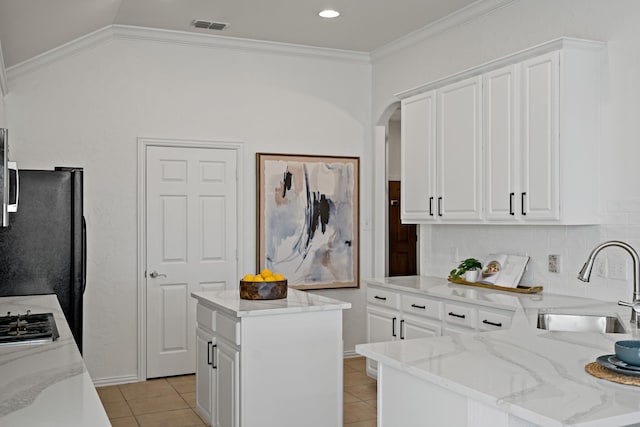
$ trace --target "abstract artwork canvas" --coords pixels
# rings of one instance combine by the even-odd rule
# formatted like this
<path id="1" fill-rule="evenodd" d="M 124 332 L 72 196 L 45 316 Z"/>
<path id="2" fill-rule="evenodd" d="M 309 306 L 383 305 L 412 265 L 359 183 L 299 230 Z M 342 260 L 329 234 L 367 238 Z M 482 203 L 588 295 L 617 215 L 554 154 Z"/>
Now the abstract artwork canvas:
<path id="1" fill-rule="evenodd" d="M 359 286 L 359 221 L 359 158 L 321 156 L 271 154 L 257 153 L 257 180 L 258 270 L 266 268 L 286 276 L 289 286 L 300 289 L 344 288 Z"/>

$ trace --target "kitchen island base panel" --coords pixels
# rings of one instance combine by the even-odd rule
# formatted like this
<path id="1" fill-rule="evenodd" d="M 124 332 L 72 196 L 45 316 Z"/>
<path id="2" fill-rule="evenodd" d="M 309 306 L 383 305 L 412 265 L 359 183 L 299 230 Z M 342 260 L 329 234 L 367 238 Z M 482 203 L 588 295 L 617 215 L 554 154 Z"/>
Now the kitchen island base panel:
<path id="1" fill-rule="evenodd" d="M 379 422 L 378 427 L 396 427 L 400 424 L 404 427 L 422 427 L 426 425 L 456 427 L 536 427 L 537 425 L 478 402 L 447 389 L 420 379 L 415 376 L 379 362 L 378 367 L 378 412 Z"/>
<path id="2" fill-rule="evenodd" d="M 325 427 L 342 425 L 343 362 L 342 357 L 342 311 L 330 311 L 306 313 L 302 315 L 280 315 L 244 318 L 241 357 L 241 401 L 248 410 L 242 412 L 242 426 L 263 426 L 266 419 L 281 427 L 313 426 Z"/>

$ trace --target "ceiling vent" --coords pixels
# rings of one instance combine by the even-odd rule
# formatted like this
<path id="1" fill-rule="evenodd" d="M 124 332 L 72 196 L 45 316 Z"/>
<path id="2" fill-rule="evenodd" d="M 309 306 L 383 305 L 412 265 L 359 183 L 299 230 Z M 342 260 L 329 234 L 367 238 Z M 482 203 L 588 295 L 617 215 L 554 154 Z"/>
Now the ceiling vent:
<path id="1" fill-rule="evenodd" d="M 193 20 L 191 24 L 193 26 L 197 28 L 213 30 L 223 30 L 229 25 L 226 23 L 217 22 L 202 20 Z"/>

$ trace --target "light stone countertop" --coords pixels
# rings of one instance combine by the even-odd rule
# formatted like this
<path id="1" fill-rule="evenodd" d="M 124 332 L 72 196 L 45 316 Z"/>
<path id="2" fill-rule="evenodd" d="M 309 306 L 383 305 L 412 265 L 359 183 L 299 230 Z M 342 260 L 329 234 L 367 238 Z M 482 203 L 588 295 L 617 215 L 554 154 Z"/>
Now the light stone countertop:
<path id="1" fill-rule="evenodd" d="M 31 344 L 30 343 L 0 346 L 0 427 L 24 426 L 35 427 L 99 427 L 111 425 L 73 338 L 55 295 L 39 295 L 35 296 L 0 297 L 0 313 L 6 314 L 8 312 L 24 314 L 29 309 L 33 313 L 53 313 L 60 337 L 54 342 Z"/>
<path id="2" fill-rule="evenodd" d="M 369 279 L 364 281 L 393 289 L 515 311 L 510 330 L 501 331 L 357 345 L 356 352 L 377 361 L 484 404 L 541 426 L 612 427 L 640 423 L 640 387 L 622 385 L 595 378 L 584 371 L 584 367 L 601 355 L 614 353 L 614 342 L 623 339 L 640 339 L 640 334 L 629 324 L 630 308 L 619 306 L 615 303 L 545 293 L 529 295 L 504 292 L 448 283 L 446 279 L 421 276 Z M 629 333 L 619 334 L 552 332 L 536 329 L 537 311 L 547 309 L 564 313 L 609 314 L 618 313 Z"/>
<path id="3" fill-rule="evenodd" d="M 191 295 L 199 301 L 205 303 L 215 303 L 218 308 L 236 317 L 262 316 L 280 314 L 307 312 L 329 310 L 340 310 L 352 308 L 350 303 L 337 300 L 311 293 L 289 288 L 287 291 L 287 298 L 270 300 L 249 300 L 241 299 L 237 290 L 210 291 L 194 292 Z"/>

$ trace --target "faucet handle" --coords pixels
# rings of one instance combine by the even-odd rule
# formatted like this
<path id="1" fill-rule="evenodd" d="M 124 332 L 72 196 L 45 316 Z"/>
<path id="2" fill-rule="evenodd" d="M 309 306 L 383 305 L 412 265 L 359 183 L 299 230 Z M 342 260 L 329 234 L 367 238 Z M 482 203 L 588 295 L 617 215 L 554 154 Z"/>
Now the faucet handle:
<path id="1" fill-rule="evenodd" d="M 618 301 L 618 305 L 623 306 L 631 307 L 636 313 L 640 313 L 640 300 L 634 300 L 634 302 L 632 303 L 627 302 L 623 301 Z"/>
<path id="2" fill-rule="evenodd" d="M 632 310 L 631 322 L 634 323 L 637 328 L 640 328 L 640 300 L 638 299 L 634 299 L 633 303 L 631 303 L 623 301 L 618 301 L 618 305 L 631 307 L 633 311 Z"/>

